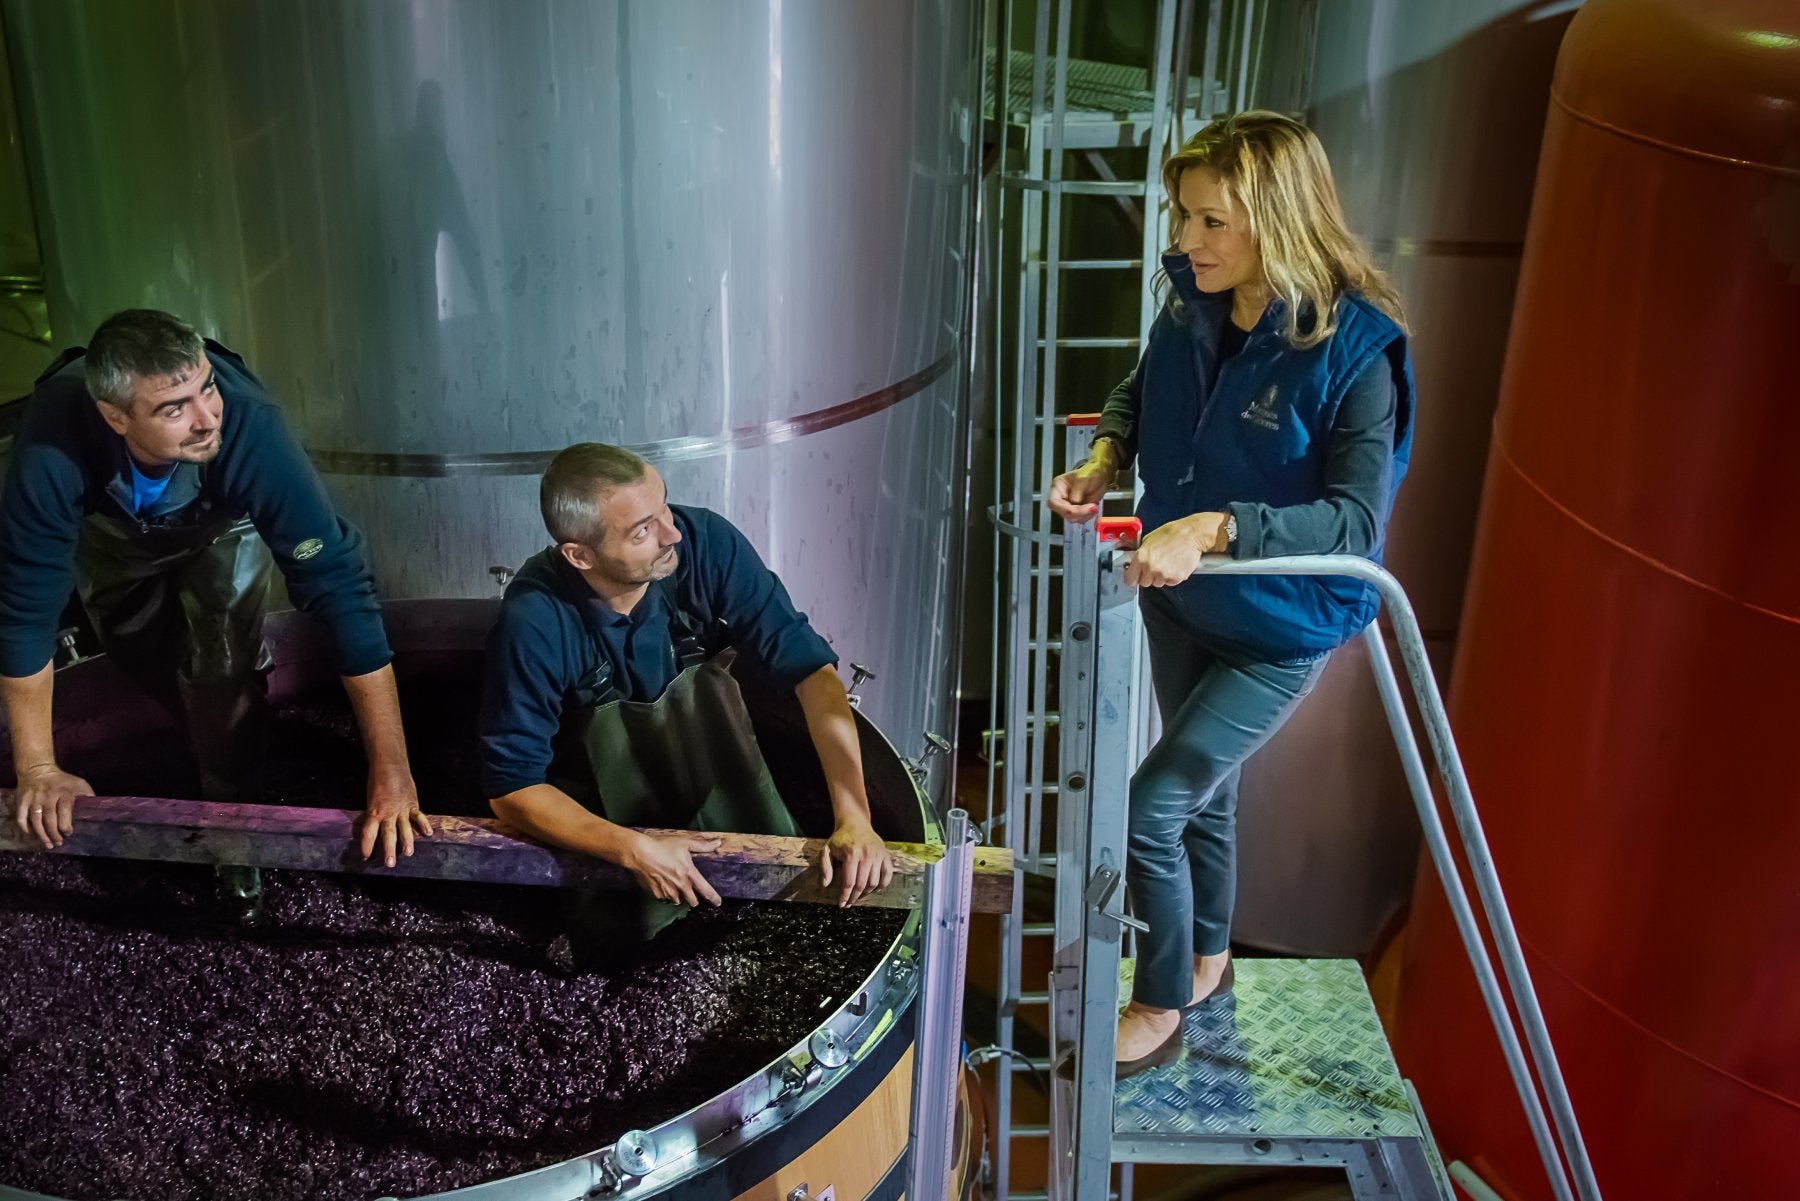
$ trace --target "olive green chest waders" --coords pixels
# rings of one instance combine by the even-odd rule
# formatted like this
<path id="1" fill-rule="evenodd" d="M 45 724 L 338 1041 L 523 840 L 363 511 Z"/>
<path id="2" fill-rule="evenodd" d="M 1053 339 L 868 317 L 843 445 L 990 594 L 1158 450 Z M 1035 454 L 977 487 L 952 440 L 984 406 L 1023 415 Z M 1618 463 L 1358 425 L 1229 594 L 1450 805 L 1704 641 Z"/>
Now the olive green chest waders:
<path id="1" fill-rule="evenodd" d="M 186 721 L 204 800 L 250 804 L 262 800 L 262 765 L 267 735 L 266 673 L 271 663 L 262 638 L 273 559 L 247 517 L 199 518 L 187 523 L 159 525 L 94 514 L 82 522 L 76 554 L 78 593 L 103 649 L 131 679 Z"/>
<path id="2" fill-rule="evenodd" d="M 729 670 L 737 652 L 727 648 L 707 658 L 685 617 L 671 605 L 672 652 L 679 672 L 657 701 L 623 701 L 611 680 L 610 658 L 601 649 L 597 667 L 567 698 L 548 781 L 608 821 L 625 826 L 798 836 L 800 829 L 777 791 L 757 743 L 740 688 Z M 570 940 L 576 966 L 585 970 L 629 963 L 648 940 L 686 912 L 685 906 L 641 895 L 585 889 L 572 899 Z"/>
<path id="3" fill-rule="evenodd" d="M 248 517 L 212 517 L 194 501 L 195 512 L 181 511 L 173 520 L 136 522 L 103 514 L 90 514 L 81 524 L 76 553 L 77 591 L 103 649 L 127 675 L 179 717 L 185 716 L 190 745 L 198 770 L 202 800 L 252 804 L 263 800 L 262 766 L 268 735 L 267 673 L 272 663 L 262 638 L 273 559 Z M 257 868 L 228 866 L 216 869 L 228 917 L 252 925 L 260 916 L 261 880 Z"/>

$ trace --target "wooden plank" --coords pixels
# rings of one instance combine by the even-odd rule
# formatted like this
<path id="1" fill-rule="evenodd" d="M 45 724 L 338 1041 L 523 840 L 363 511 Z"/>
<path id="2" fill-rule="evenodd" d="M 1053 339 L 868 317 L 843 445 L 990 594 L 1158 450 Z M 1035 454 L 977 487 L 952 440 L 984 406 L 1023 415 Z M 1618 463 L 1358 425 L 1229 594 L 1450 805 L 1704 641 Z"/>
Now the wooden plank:
<path id="1" fill-rule="evenodd" d="M 554 887 L 596 886 L 629 890 L 637 886 L 626 870 L 593 857 L 532 842 L 497 820 L 433 816 L 434 837 L 417 839 L 413 857 L 401 857 L 395 868 L 361 859 L 357 825 L 361 814 L 354 811 L 135 797 L 82 797 L 75 802 L 74 831 L 55 854 L 210 864 L 234 864 L 378 876 L 397 876 Z M 725 897 L 835 903 L 839 890 L 820 887 L 817 867 L 824 840 L 727 833 L 718 850 L 693 856 L 703 875 Z M 889 842 L 897 864 L 892 883 L 863 899 L 861 905 L 917 909 L 922 903 L 926 867 L 943 856 L 940 845 Z M 1009 850 L 982 846 L 976 852 L 972 908 L 978 912 L 1010 912 L 1015 877 Z M 13 792 L 0 788 L 0 852 L 42 851 L 42 844 L 22 833 L 12 818 Z"/>

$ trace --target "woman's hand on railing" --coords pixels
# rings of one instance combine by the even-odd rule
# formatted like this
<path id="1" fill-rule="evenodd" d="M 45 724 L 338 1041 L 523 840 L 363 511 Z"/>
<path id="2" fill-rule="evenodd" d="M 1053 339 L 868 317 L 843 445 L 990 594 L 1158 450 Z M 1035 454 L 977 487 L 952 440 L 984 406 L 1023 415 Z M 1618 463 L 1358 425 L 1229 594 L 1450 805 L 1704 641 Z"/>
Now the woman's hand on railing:
<path id="1" fill-rule="evenodd" d="M 1223 553 L 1226 549 L 1225 525 L 1226 513 L 1207 512 L 1193 515 L 1160 527 L 1144 538 L 1124 573 L 1124 582 L 1130 587 L 1165 587 L 1181 583 L 1198 570 L 1202 556 L 1207 553 Z"/>

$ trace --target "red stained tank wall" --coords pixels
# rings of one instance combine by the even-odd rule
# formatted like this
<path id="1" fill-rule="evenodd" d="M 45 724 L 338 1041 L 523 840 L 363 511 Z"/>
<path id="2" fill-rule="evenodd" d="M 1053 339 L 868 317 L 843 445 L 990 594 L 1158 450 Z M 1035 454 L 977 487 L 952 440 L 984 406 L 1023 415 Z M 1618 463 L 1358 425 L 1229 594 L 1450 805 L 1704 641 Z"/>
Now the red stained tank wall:
<path id="1" fill-rule="evenodd" d="M 1800 1198 L 1800 528 L 1800 7 L 1789 0 L 1590 0 L 1570 27 L 1558 62 L 1452 689 L 1452 719 L 1607 1198 L 1646 1201 Z M 1551 1196 L 1436 882 L 1422 871 L 1403 973 L 1397 1048 L 1448 1158 L 1462 1158 L 1511 1198 Z"/>

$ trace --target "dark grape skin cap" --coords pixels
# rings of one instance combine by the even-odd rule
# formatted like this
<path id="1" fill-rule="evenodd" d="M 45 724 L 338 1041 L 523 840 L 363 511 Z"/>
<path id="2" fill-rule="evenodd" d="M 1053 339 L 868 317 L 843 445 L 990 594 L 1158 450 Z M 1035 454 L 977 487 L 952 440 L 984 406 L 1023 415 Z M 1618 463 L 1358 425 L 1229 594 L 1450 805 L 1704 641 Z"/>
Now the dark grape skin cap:
<path id="1" fill-rule="evenodd" d="M 806 1036 L 825 1007 L 844 999 L 875 966 L 905 920 L 901 911 L 738 903 L 697 911 L 665 933 L 642 963 L 608 975 L 572 973 L 563 950 L 560 900 L 548 890 L 266 872 L 264 926 L 251 935 L 222 927 L 215 915 L 208 869 L 32 855 L 0 856 L 0 945 L 11 949 L 0 1036 L 0 1183 L 66 1198 L 239 1198 L 348 1201 L 439 1192 L 529 1170 L 607 1145 L 629 1128 L 647 1128 L 727 1089 Z"/>

